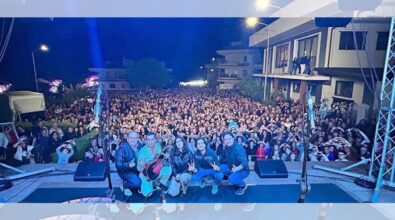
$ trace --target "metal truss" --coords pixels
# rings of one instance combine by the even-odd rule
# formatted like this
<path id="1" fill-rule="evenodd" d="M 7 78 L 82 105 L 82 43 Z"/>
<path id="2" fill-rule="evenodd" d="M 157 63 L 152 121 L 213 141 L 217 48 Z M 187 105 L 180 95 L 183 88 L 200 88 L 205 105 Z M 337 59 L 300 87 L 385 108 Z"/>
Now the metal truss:
<path id="1" fill-rule="evenodd" d="M 382 185 L 395 186 L 394 177 L 394 167 L 393 165 L 395 161 L 394 153 L 395 149 L 395 31 L 395 23 L 394 16 L 391 20 L 391 25 L 389 34 L 383 78 L 380 99 L 380 105 L 377 122 L 371 161 L 369 172 L 369 178 L 376 179 L 376 186 L 370 202 L 377 202 L 379 197 Z"/>

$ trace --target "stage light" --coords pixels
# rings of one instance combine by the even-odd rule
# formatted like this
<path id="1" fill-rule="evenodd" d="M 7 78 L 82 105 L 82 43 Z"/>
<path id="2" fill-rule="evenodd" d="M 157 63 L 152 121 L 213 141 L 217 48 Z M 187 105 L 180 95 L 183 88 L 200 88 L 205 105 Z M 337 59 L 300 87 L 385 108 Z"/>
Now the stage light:
<path id="1" fill-rule="evenodd" d="M 212 60 L 213 63 L 215 61 L 215 57 L 212 57 L 211 61 Z"/>
<path id="2" fill-rule="evenodd" d="M 184 82 L 180 82 L 180 85 L 183 86 L 187 86 L 198 87 L 205 86 L 207 85 L 207 81 L 201 80 L 193 80 L 195 81 Z"/>
<path id="3" fill-rule="evenodd" d="M 246 19 L 246 25 L 251 28 L 256 26 L 258 23 L 258 18 L 254 17 L 250 17 Z"/>
<path id="4" fill-rule="evenodd" d="M 12 85 L 13 84 L 0 84 L 0 94 L 4 93 L 10 89 Z"/>
<path id="5" fill-rule="evenodd" d="M 47 45 L 43 44 L 40 45 L 40 50 L 44 52 L 48 52 L 49 51 L 49 47 Z"/>
<path id="6" fill-rule="evenodd" d="M 86 79 L 84 84 L 82 86 L 86 88 L 90 88 L 98 85 L 99 84 L 98 79 L 99 81 L 99 77 L 96 75 L 92 76 L 91 76 Z"/>

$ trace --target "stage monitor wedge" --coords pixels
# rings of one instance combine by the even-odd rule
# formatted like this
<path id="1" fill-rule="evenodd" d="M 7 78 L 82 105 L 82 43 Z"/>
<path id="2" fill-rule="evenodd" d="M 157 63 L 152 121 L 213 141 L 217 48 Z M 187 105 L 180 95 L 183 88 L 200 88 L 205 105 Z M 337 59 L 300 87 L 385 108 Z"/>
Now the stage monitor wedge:
<path id="1" fill-rule="evenodd" d="M 79 162 L 78 165 L 74 175 L 74 181 L 103 181 L 106 179 L 107 175 L 106 163 L 104 162 Z"/>
<path id="2" fill-rule="evenodd" d="M 288 172 L 283 160 L 257 160 L 255 163 L 254 169 L 257 174 L 260 178 L 288 178 Z"/>

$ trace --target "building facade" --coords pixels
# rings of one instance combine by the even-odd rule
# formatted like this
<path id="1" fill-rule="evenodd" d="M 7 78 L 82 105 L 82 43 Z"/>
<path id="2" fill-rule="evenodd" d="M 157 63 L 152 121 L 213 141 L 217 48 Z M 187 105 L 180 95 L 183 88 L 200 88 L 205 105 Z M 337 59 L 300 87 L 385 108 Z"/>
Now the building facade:
<path id="1" fill-rule="evenodd" d="M 90 72 L 98 75 L 100 83 L 103 85 L 106 90 L 120 91 L 124 91 L 132 89 L 131 88 L 129 83 L 126 79 L 126 69 L 124 68 L 89 68 Z"/>
<path id="2" fill-rule="evenodd" d="M 205 65 L 207 73 L 207 77 L 210 85 L 215 85 L 216 88 L 221 89 L 230 89 L 237 88 L 240 81 L 242 77 L 248 74 L 255 74 L 262 73 L 262 57 L 260 49 L 248 49 L 248 45 L 244 46 L 241 42 L 232 42 L 230 47 L 222 50 L 217 50 L 218 57 L 213 58 L 211 63 Z"/>
<path id="3" fill-rule="evenodd" d="M 363 18 L 322 20 L 311 18 L 280 18 L 250 36 L 249 46 L 262 48 L 264 60 L 263 65 L 263 74 L 255 74 L 256 77 L 262 80 L 267 77 L 268 85 L 267 90 L 270 94 L 281 93 L 286 97 L 296 100 L 304 100 L 306 91 L 311 91 L 314 101 L 328 100 L 329 104 L 338 101 L 352 102 L 359 105 L 366 104 L 370 106 L 376 105 L 379 92 L 376 91 L 382 76 L 388 39 L 390 20 L 385 18 Z M 269 50 L 266 45 L 269 38 Z"/>

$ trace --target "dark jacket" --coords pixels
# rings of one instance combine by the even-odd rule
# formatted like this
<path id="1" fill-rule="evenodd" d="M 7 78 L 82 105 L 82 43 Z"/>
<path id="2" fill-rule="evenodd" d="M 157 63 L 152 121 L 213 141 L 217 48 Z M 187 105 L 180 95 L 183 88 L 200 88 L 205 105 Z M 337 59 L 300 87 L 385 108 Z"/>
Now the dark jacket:
<path id="1" fill-rule="evenodd" d="M 218 160 L 218 158 L 215 151 L 208 147 L 206 150 L 204 155 L 201 155 L 200 151 L 198 151 L 196 152 L 194 157 L 195 163 L 195 167 L 197 170 L 204 169 L 212 169 L 211 163 L 214 163 L 214 161 L 216 165 L 219 165 Z"/>
<path id="2" fill-rule="evenodd" d="M 130 173 L 130 172 L 138 174 L 139 173 L 137 169 L 137 152 L 134 151 L 127 142 L 122 142 L 117 150 L 115 154 L 115 165 L 120 176 L 125 173 Z M 129 163 L 133 160 L 133 158 L 136 165 L 132 168 L 129 167 Z"/>
<path id="3" fill-rule="evenodd" d="M 249 173 L 250 169 L 249 168 L 247 157 L 245 151 L 241 145 L 236 142 L 234 142 L 234 144 L 230 147 L 224 146 L 224 151 L 220 157 L 220 163 L 223 164 L 227 164 L 230 170 L 231 168 L 232 170 L 233 165 L 238 166 L 241 164 L 243 165 L 243 170 Z"/>
<path id="4" fill-rule="evenodd" d="M 170 162 L 173 174 L 174 175 L 180 174 L 183 173 L 188 172 L 188 163 L 191 163 L 193 160 L 193 155 L 191 151 L 186 148 L 184 148 L 183 152 L 181 152 L 176 148 L 178 147 L 173 147 L 170 151 Z"/>

